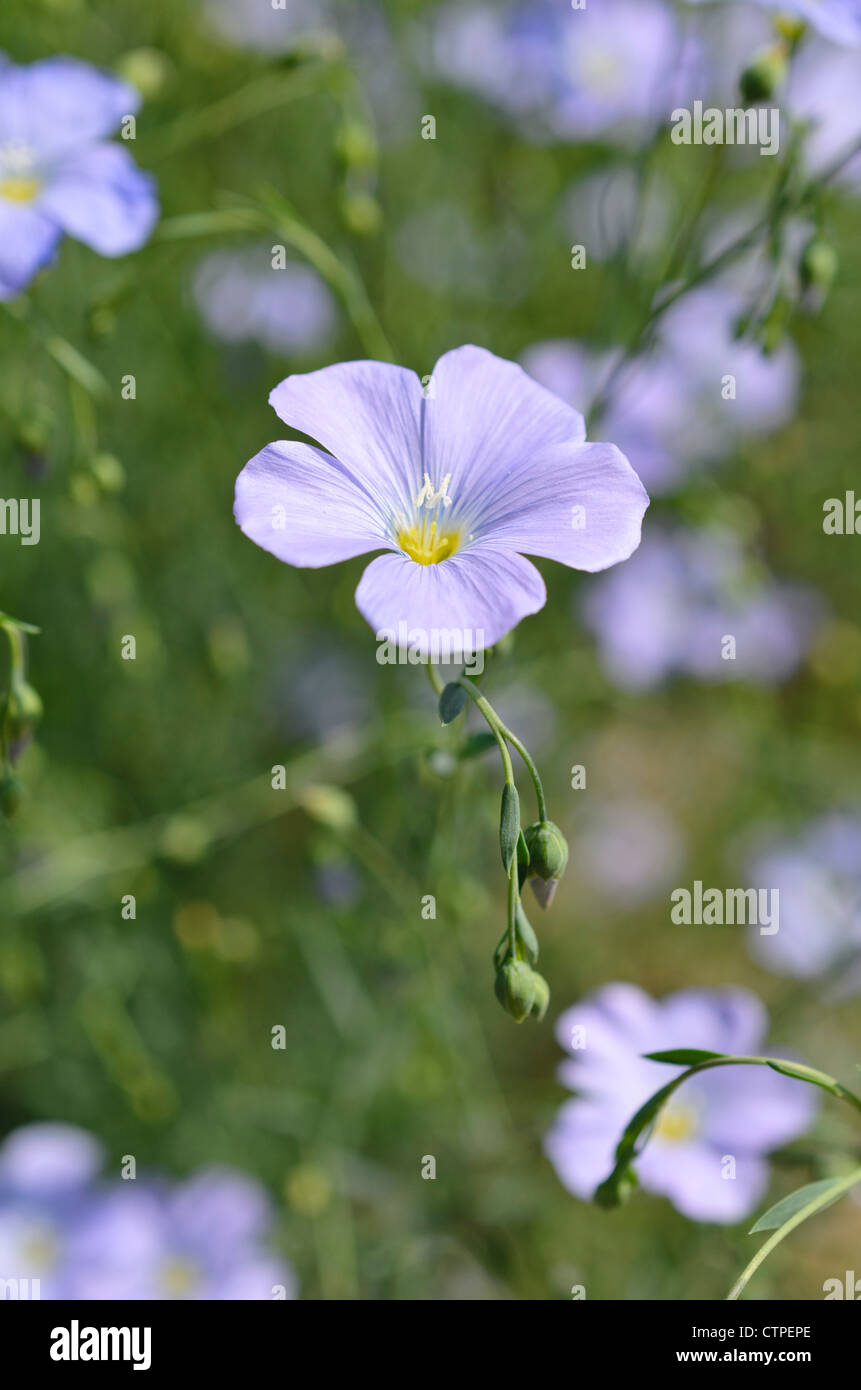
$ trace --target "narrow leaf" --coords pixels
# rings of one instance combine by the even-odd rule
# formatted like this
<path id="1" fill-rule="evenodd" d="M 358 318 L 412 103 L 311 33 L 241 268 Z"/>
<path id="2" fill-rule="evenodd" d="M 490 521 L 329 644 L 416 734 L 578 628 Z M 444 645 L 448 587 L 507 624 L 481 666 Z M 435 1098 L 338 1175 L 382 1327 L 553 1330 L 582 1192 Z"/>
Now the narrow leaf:
<path id="1" fill-rule="evenodd" d="M 833 1194 L 825 1203 L 817 1203 L 816 1210 L 822 1210 L 841 1196 L 844 1189 L 842 1179 L 829 1178 L 804 1185 L 775 1204 L 761 1216 L 748 1234 L 777 1229 L 812 1201 L 834 1189 Z"/>
<path id="2" fill-rule="evenodd" d="M 723 1057 L 725 1054 L 699 1049 L 677 1049 L 647 1054 L 642 1054 L 646 1059 L 662 1063 L 691 1066 L 704 1062 L 717 1059 Z"/>

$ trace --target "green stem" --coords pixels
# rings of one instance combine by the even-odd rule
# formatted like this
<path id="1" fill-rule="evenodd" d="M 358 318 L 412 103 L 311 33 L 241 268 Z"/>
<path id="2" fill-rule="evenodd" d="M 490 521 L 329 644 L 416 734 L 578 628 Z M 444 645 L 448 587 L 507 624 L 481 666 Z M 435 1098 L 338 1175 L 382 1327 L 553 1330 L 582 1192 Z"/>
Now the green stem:
<path id="1" fill-rule="evenodd" d="M 652 1125 L 664 1103 L 691 1076 L 713 1068 L 732 1065 L 764 1065 L 782 1074 L 818 1086 L 861 1112 L 861 1099 L 836 1079 L 815 1069 L 783 1059 L 760 1056 L 730 1056 L 715 1058 L 693 1064 L 656 1092 L 635 1114 L 624 1131 L 616 1151 L 614 1169 L 605 1182 L 611 1183 L 625 1172 L 633 1159 L 641 1154 L 649 1137 L 648 1131 L 645 1141 L 638 1150 L 637 1142 L 642 1134 Z"/>
<path id="2" fill-rule="evenodd" d="M 522 741 L 504 724 L 500 724 L 500 728 L 505 737 L 517 751 L 527 768 L 533 784 L 538 805 L 538 817 L 540 821 L 547 821 L 547 812 L 546 801 L 541 778 L 535 763 Z"/>
<path id="3" fill-rule="evenodd" d="M 509 952 L 512 960 L 517 960 L 516 941 L 516 912 L 518 897 L 518 857 L 516 851 L 513 856 L 509 871 L 508 898 L 508 918 Z"/>
<path id="4" fill-rule="evenodd" d="M 818 1197 L 803 1207 L 774 1232 L 753 1257 L 727 1295 L 727 1301 L 736 1301 L 753 1275 L 776 1246 L 798 1226 L 819 1210 L 830 1205 L 840 1196 L 861 1180 L 861 1168 L 858 1168 L 841 1180 L 837 1181 Z"/>
<path id="5" fill-rule="evenodd" d="M 504 732 L 504 728 L 495 711 L 486 698 L 478 692 L 473 683 L 467 677 L 459 676 L 456 683 L 460 685 L 468 694 L 482 714 L 495 737 L 499 747 L 505 773 L 505 781 L 514 786 L 513 768 Z"/>

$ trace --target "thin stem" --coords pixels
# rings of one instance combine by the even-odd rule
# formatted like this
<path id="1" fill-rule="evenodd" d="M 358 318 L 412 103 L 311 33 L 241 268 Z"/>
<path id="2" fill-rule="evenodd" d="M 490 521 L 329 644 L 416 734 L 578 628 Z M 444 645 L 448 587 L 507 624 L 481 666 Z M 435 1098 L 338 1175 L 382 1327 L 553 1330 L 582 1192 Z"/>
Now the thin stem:
<path id="1" fill-rule="evenodd" d="M 858 1168 L 825 1190 L 820 1196 L 804 1206 L 774 1232 L 753 1257 L 727 1295 L 727 1301 L 736 1301 L 753 1275 L 776 1246 L 799 1225 L 818 1211 L 833 1203 L 835 1199 L 847 1191 L 861 1180 L 861 1168 Z"/>
<path id="2" fill-rule="evenodd" d="M 514 777 L 512 764 L 502 725 L 495 711 L 486 698 L 480 694 L 470 680 L 466 677 L 460 676 L 457 682 L 468 694 L 482 714 L 494 735 L 499 747 L 505 773 L 505 782 L 514 786 Z"/>
<path id="3" fill-rule="evenodd" d="M 541 778 L 534 760 L 520 739 L 515 736 L 507 726 L 500 724 L 501 731 L 505 737 L 518 752 L 527 768 L 534 787 L 538 806 L 538 817 L 540 821 L 547 821 L 546 801 Z"/>
<path id="4" fill-rule="evenodd" d="M 429 680 L 437 696 L 441 696 L 444 686 L 430 660 L 426 663 L 426 668 Z"/>
<path id="5" fill-rule="evenodd" d="M 518 867 L 517 852 L 512 855 L 512 860 L 509 870 L 508 899 L 508 919 L 509 953 L 513 961 L 517 959 L 516 946 L 516 912 L 518 897 Z"/>

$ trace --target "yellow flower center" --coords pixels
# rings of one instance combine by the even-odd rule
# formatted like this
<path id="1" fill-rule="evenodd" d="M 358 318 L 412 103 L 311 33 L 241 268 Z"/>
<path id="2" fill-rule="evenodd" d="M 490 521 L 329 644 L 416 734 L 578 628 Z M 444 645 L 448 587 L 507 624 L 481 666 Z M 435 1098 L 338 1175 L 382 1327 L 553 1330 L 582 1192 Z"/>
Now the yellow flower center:
<path id="1" fill-rule="evenodd" d="M 694 1135 L 698 1128 L 698 1115 L 693 1107 L 682 1104 L 676 1104 L 671 1106 L 665 1106 L 660 1113 L 654 1132 L 654 1136 L 666 1143 L 672 1144 L 683 1143 Z"/>
<path id="2" fill-rule="evenodd" d="M 40 180 L 31 176 L 21 176 L 13 175 L 8 177 L 0 179 L 0 198 L 19 203 L 28 203 L 34 200 L 40 191 L 41 185 Z"/>
<path id="3" fill-rule="evenodd" d="M 410 524 L 402 520 L 397 529 L 397 543 L 400 549 L 418 564 L 425 565 L 437 564 L 453 555 L 460 548 L 462 536 L 459 527 L 445 523 L 444 512 L 453 504 L 447 490 L 450 482 L 450 474 L 444 477 L 438 489 L 434 488 L 426 472 L 423 486 L 416 498 L 417 519 Z"/>
<path id="4" fill-rule="evenodd" d="M 160 1271 L 159 1283 L 167 1299 L 178 1299 L 187 1296 L 195 1286 L 198 1280 L 198 1270 L 192 1261 L 181 1257 L 174 1257 L 166 1260 Z"/>

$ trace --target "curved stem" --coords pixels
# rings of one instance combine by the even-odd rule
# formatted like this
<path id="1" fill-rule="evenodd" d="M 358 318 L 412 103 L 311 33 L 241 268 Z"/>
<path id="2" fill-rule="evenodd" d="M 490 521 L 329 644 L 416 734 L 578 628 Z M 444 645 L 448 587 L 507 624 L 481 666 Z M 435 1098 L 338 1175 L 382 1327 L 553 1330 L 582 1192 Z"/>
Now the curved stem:
<path id="1" fill-rule="evenodd" d="M 484 717 L 495 737 L 499 747 L 505 773 L 505 781 L 514 786 L 514 777 L 511 759 L 506 740 L 504 728 L 495 711 L 486 698 L 478 692 L 476 688 L 468 678 L 461 675 L 456 682 L 466 691 Z"/>
<path id="2" fill-rule="evenodd" d="M 541 778 L 535 763 L 522 741 L 514 735 L 507 726 L 500 724 L 501 731 L 512 746 L 516 749 L 526 766 L 534 786 L 538 807 L 538 817 L 540 821 L 547 821 L 546 801 Z"/>

